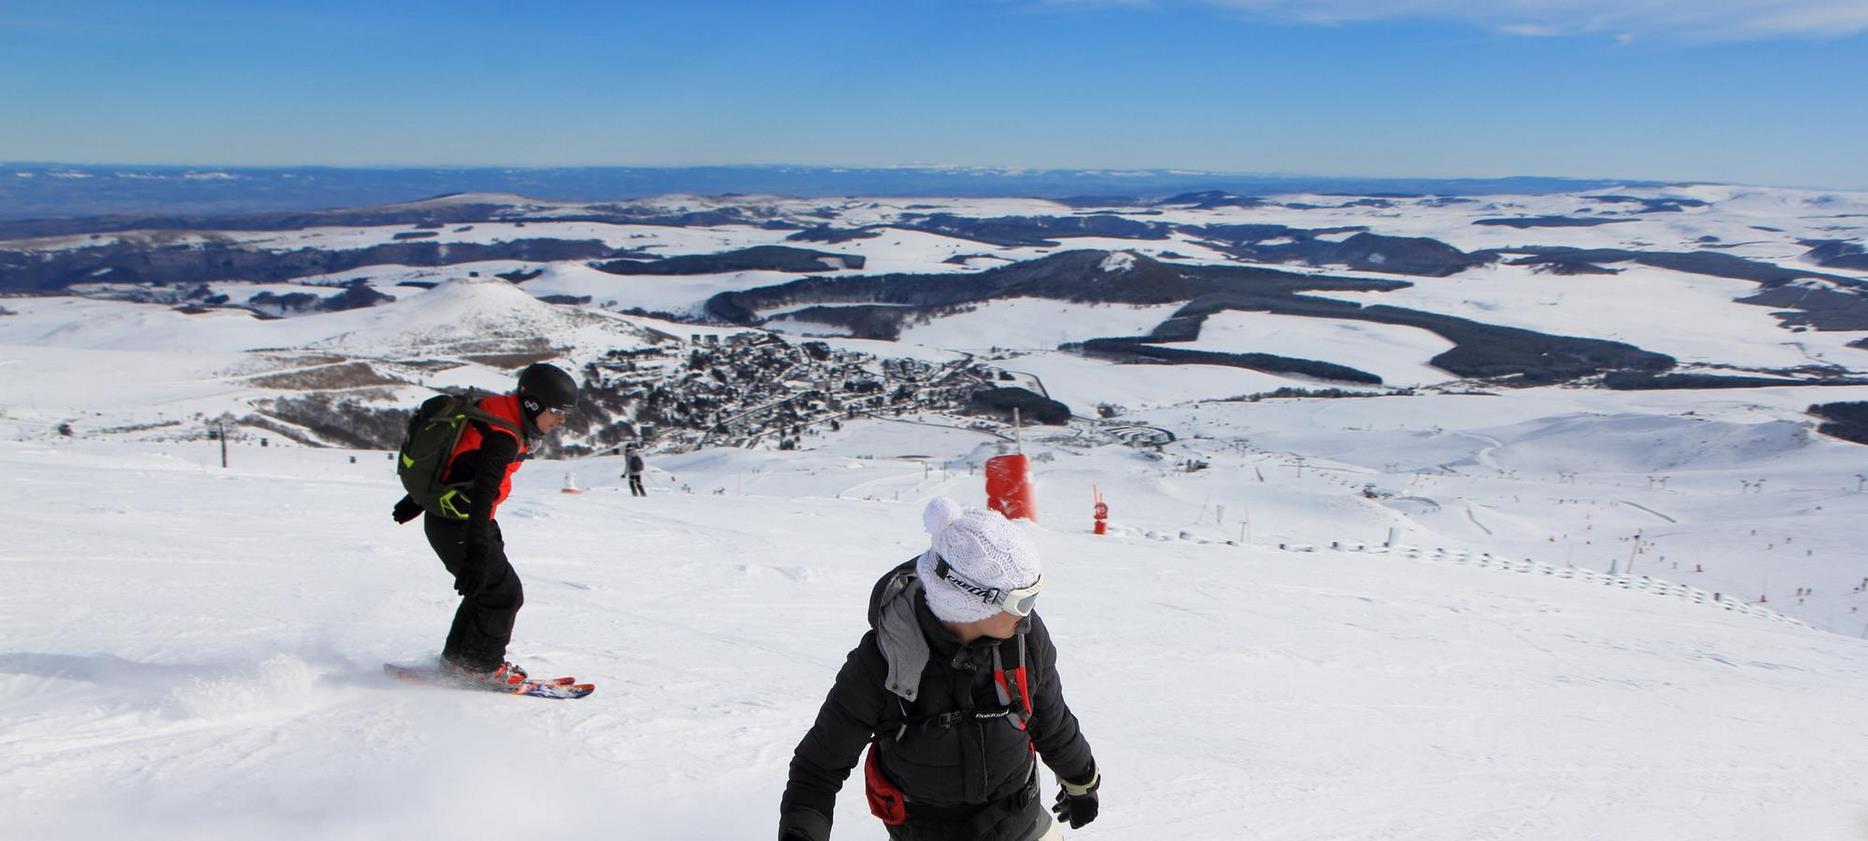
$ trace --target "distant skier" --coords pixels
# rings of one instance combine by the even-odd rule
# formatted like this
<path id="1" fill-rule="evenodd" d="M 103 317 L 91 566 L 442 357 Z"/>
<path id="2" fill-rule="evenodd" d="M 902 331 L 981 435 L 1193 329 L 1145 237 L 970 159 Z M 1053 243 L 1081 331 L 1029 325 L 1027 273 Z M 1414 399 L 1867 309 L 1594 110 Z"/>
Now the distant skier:
<path id="1" fill-rule="evenodd" d="M 962 508 L 951 500 L 937 497 L 922 514 L 932 548 L 887 573 L 873 588 L 868 613 L 871 629 L 851 651 L 813 725 L 796 748 L 781 803 L 779 841 L 829 841 L 836 795 L 867 744 L 864 773 L 869 804 L 895 841 L 1036 841 L 1062 838 L 1039 796 L 1037 761 L 1040 756 L 1062 785 L 1051 812 L 1075 829 L 1097 817 L 1100 774 L 1089 745 L 1064 700 L 1052 640 L 1042 620 L 1033 611 L 1041 583 L 1040 557 L 1018 528 L 994 511 Z"/>
<path id="2" fill-rule="evenodd" d="M 625 447 L 626 459 L 626 476 L 632 496 L 647 496 L 642 480 L 642 475 L 645 469 L 644 461 L 639 453 L 636 445 L 631 444 Z"/>
<path id="3" fill-rule="evenodd" d="M 475 406 L 500 422 L 469 421 L 449 459 L 442 478 L 445 483 L 470 482 L 441 512 L 427 511 L 423 527 L 430 545 L 452 575 L 461 600 L 441 654 L 441 669 L 459 683 L 509 685 L 524 681 L 525 671 L 504 660 L 516 616 L 523 603 L 522 583 L 505 555 L 503 539 L 494 514 L 511 491 L 511 479 L 533 443 L 556 430 L 576 403 L 577 385 L 568 372 L 541 362 L 527 367 L 520 375 L 515 393 L 482 397 Z M 392 510 L 396 523 L 405 523 L 424 513 L 424 508 L 407 495 Z"/>

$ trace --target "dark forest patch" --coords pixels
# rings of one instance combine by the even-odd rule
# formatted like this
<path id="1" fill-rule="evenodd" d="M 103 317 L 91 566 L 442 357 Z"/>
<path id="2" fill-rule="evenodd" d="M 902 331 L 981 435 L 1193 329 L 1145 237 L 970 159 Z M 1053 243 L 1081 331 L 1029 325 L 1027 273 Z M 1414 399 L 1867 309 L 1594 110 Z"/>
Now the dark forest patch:
<path id="1" fill-rule="evenodd" d="M 866 261 L 862 255 L 846 255 L 784 246 L 766 245 L 713 254 L 684 255 L 649 261 L 623 260 L 591 264 L 592 268 L 609 273 L 623 275 L 697 275 L 759 270 L 792 273 L 805 273 L 833 271 L 839 268 L 861 269 Z"/>
<path id="2" fill-rule="evenodd" d="M 1510 261 L 1508 265 L 1594 264 L 1628 262 L 1682 272 L 1749 281 L 1768 287 L 1783 285 L 1802 278 L 1815 278 L 1868 288 L 1868 281 L 1752 260 L 1725 253 L 1705 251 L 1683 252 L 1652 252 L 1621 249 L 1582 249 L 1562 247 L 1523 247 L 1500 250 L 1507 254 L 1524 254 L 1529 256 Z"/>
<path id="3" fill-rule="evenodd" d="M 1017 408 L 1019 419 L 1024 422 L 1033 422 L 1051 425 L 1061 425 L 1069 423 L 1072 413 L 1066 404 L 1025 389 L 1016 387 L 998 387 L 979 390 L 972 395 L 971 408 L 976 412 L 1000 417 L 1008 421 L 1014 419 L 1013 410 Z"/>
<path id="4" fill-rule="evenodd" d="M 1164 223 L 1142 222 L 1111 214 L 975 218 L 944 213 L 926 215 L 906 213 L 898 222 L 887 226 L 1008 247 L 1056 247 L 1059 239 L 1074 237 L 1109 237 L 1148 240 L 1166 240 L 1175 227 Z"/>
<path id="5" fill-rule="evenodd" d="M 1085 355 L 1133 364 L 1201 364 L 1245 368 L 1273 374 L 1305 376 L 1317 379 L 1377 385 L 1383 384 L 1379 376 L 1350 367 L 1332 363 L 1260 353 L 1233 353 L 1176 348 L 1147 343 L 1147 339 L 1104 338 L 1090 340 L 1066 348 L 1080 351 Z"/>
<path id="6" fill-rule="evenodd" d="M 1683 212 L 1685 208 L 1698 208 L 1711 206 L 1706 201 L 1682 197 L 1657 197 L 1653 198 L 1619 195 L 1598 195 L 1583 197 L 1600 203 L 1619 204 L 1639 204 L 1641 208 L 1634 212 L 1641 213 Z"/>
<path id="7" fill-rule="evenodd" d="M 1858 293 L 1817 286 L 1788 285 L 1765 289 L 1754 295 L 1738 299 L 1739 303 L 1778 308 L 1772 315 L 1789 327 L 1801 327 L 1823 331 L 1837 331 L 1868 330 L 1868 297 Z"/>
<path id="8" fill-rule="evenodd" d="M 1442 277 L 1491 262 L 1490 254 L 1469 254 L 1432 238 L 1384 236 L 1366 232 L 1357 233 L 1340 242 L 1316 238 L 1305 232 L 1287 228 L 1283 234 L 1295 241 L 1270 245 L 1261 242 L 1221 244 L 1209 243 L 1218 250 L 1258 262 L 1282 263 L 1295 261 L 1317 266 L 1341 265 L 1351 269 L 1421 276 Z"/>
<path id="9" fill-rule="evenodd" d="M 517 269 L 507 272 L 497 273 L 495 276 L 515 284 L 520 284 L 538 277 L 545 273 L 543 268 L 529 270 Z"/>
<path id="10" fill-rule="evenodd" d="M 1812 247 L 1803 257 L 1821 266 L 1832 268 L 1841 268 L 1868 271 L 1868 249 L 1861 244 L 1842 240 L 1799 240 L 1800 244 Z"/>
<path id="11" fill-rule="evenodd" d="M 1471 224 L 1485 226 L 1499 226 L 1523 229 L 1546 227 L 1552 228 L 1571 227 L 1586 227 L 1633 222 L 1638 220 L 1622 218 L 1583 218 L 1559 216 L 1540 216 L 1536 217 L 1494 218 L 1476 220 Z"/>
<path id="12" fill-rule="evenodd" d="M 1223 191 L 1210 190 L 1178 194 L 1156 202 L 1156 206 L 1172 206 L 1199 209 L 1213 209 L 1226 207 L 1251 208 L 1264 206 L 1268 203 L 1259 197 L 1241 196 Z"/>
<path id="13" fill-rule="evenodd" d="M 1855 401 L 1811 405 L 1806 412 L 1823 420 L 1817 431 L 1837 438 L 1859 444 L 1868 444 L 1868 402 Z"/>
<path id="14" fill-rule="evenodd" d="M 904 325 L 904 308 L 895 306 L 857 305 L 853 306 L 814 306 L 786 312 L 774 317 L 844 329 L 854 338 L 894 341 L 899 338 Z"/>
<path id="15" fill-rule="evenodd" d="M 807 242 L 819 242 L 831 244 L 874 238 L 880 236 L 881 232 L 874 228 L 837 228 L 824 224 L 794 233 L 786 237 L 786 241 Z"/>
<path id="16" fill-rule="evenodd" d="M 355 281 L 341 292 L 328 296 L 320 296 L 306 292 L 294 292 L 283 295 L 262 291 L 248 298 L 245 307 L 264 316 L 334 312 L 370 307 L 382 303 L 395 301 L 394 297 L 377 292 L 365 283 Z"/>
<path id="17" fill-rule="evenodd" d="M 1640 372 L 1615 372 L 1603 377 L 1602 386 L 1615 390 L 1680 390 L 1757 388 L 1795 386 L 1837 386 L 1868 385 L 1868 379 L 1842 378 L 1803 380 L 1789 380 L 1777 378 L 1729 376 L 1693 373 L 1655 374 Z"/>
<path id="18" fill-rule="evenodd" d="M 151 246 L 135 240 L 55 252 L 0 251 L 0 291 L 27 292 L 53 292 L 84 282 L 152 283 L 157 284 L 237 280 L 265 283 L 280 282 L 308 276 L 346 272 L 370 265 L 398 265 L 433 267 L 496 260 L 536 262 L 613 258 L 625 255 L 597 240 L 525 239 L 493 243 L 441 243 L 429 241 L 386 243 L 359 249 L 335 250 L 308 248 L 279 252 L 249 250 L 221 244 Z"/>

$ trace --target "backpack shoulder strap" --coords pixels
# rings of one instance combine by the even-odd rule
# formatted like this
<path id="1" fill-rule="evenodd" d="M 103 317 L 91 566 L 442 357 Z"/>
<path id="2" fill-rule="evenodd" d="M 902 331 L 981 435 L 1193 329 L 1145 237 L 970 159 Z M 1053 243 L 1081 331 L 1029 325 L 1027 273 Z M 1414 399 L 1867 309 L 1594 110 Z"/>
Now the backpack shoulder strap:
<path id="1" fill-rule="evenodd" d="M 460 414 L 470 421 L 476 422 L 485 426 L 501 428 L 522 441 L 525 434 L 518 424 L 480 407 L 480 401 L 491 395 L 486 395 L 470 392 L 461 398 L 462 404 Z M 482 435 L 490 430 L 482 429 Z"/>
<path id="2" fill-rule="evenodd" d="M 1015 726 L 1026 731 L 1028 722 L 1033 712 L 1028 676 L 1025 635 L 1018 633 L 1015 637 L 1016 643 L 1017 661 L 1011 669 L 1006 668 L 1001 655 L 1002 646 L 994 646 L 993 651 L 995 688 L 1000 703 L 1005 707 Z"/>

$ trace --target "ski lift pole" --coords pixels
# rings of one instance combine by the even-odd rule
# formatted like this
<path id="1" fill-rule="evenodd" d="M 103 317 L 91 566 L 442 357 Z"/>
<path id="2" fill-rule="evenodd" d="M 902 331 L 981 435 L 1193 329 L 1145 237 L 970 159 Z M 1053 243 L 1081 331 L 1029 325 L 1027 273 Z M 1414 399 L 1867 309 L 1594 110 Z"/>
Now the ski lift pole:
<path id="1" fill-rule="evenodd" d="M 1022 428 L 1021 413 L 1019 408 L 1014 407 L 1014 431 L 1015 453 L 1022 454 Z"/>

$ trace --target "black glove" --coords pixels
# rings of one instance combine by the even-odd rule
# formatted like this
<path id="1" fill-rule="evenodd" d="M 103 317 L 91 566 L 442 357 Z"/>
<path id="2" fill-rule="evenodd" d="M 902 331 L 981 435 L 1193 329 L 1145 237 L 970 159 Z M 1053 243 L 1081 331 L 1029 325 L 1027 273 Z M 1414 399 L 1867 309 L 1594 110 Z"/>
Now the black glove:
<path id="1" fill-rule="evenodd" d="M 1052 811 L 1059 823 L 1067 823 L 1072 830 L 1091 822 L 1097 817 L 1099 802 L 1097 791 L 1100 784 L 1100 771 L 1093 769 L 1092 777 L 1086 785 L 1059 779 L 1060 787 Z"/>
<path id="2" fill-rule="evenodd" d="M 406 523 L 422 514 L 424 509 L 410 497 L 406 496 L 396 503 L 392 511 L 392 517 L 396 523 L 401 524 Z"/>

